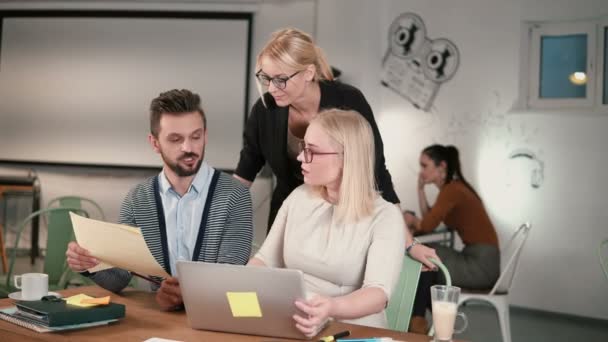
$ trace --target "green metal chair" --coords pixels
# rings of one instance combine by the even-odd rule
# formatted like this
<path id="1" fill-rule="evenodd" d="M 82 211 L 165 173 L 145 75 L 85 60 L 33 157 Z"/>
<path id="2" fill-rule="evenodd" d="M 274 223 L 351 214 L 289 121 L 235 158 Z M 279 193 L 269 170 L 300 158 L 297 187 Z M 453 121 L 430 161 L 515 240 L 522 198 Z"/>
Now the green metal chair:
<path id="1" fill-rule="evenodd" d="M 47 208 L 57 207 L 61 207 L 82 208 L 91 214 L 94 212 L 88 208 L 90 206 L 96 209 L 98 215 L 91 215 L 92 218 L 97 218 L 103 221 L 106 221 L 105 215 L 103 210 L 99 204 L 93 200 L 85 197 L 77 196 L 63 196 L 52 199 L 47 203 Z"/>
<path id="2" fill-rule="evenodd" d="M 103 221 L 107 221 L 103 210 L 97 202 L 89 198 L 79 196 L 69 195 L 67 196 L 62 196 L 51 199 L 47 204 L 47 208 L 60 207 L 84 208 L 90 214 L 96 213 L 95 214 L 90 217 Z M 66 278 L 67 285 L 94 285 L 94 283 L 91 279 L 84 277 L 79 274 L 68 269 L 67 271 Z M 74 236 L 71 240 L 75 240 Z"/>
<path id="3" fill-rule="evenodd" d="M 600 245 L 598 251 L 598 253 L 600 264 L 605 275 L 608 280 L 608 251 L 603 257 L 602 254 L 602 250 L 604 246 L 608 246 L 608 239 L 607 239 L 600 243 Z"/>
<path id="4" fill-rule="evenodd" d="M 422 264 L 406 255 L 404 256 L 403 265 L 399 280 L 387 307 L 386 312 L 389 329 L 407 332 L 412 312 L 416 291 L 418 285 Z M 433 263 L 437 265 L 443 273 L 448 285 L 451 285 L 451 278 L 447 269 L 442 263 L 435 259 L 430 259 Z"/>
<path id="5" fill-rule="evenodd" d="M 73 238 L 73 231 L 71 221 L 69 216 L 69 212 L 74 212 L 82 216 L 89 217 L 88 212 L 80 208 L 68 207 L 61 207 L 59 208 L 48 208 L 33 212 L 22 221 L 18 228 L 16 233 L 15 244 L 11 254 L 9 270 L 4 279 L 0 279 L 0 296 L 5 296 L 12 292 L 17 290 L 12 282 L 12 280 L 19 241 L 21 235 L 26 226 L 28 226 L 34 218 L 44 215 L 48 215 L 48 221 L 47 246 L 43 269 L 43 273 L 49 274 L 49 290 L 56 290 L 65 288 L 67 284 L 69 268 L 67 266 L 65 254 L 68 244 Z"/>

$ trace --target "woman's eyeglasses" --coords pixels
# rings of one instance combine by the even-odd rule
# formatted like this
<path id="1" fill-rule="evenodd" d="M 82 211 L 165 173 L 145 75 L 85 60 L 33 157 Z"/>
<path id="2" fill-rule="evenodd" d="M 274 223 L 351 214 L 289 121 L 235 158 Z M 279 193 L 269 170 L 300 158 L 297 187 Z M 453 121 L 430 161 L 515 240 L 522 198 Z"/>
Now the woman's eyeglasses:
<path id="1" fill-rule="evenodd" d="M 271 77 L 262 72 L 260 69 L 255 75 L 259 82 L 264 86 L 269 86 L 271 81 L 275 87 L 282 90 L 286 88 L 287 82 L 289 80 L 302 71 L 302 70 L 298 71 L 293 74 L 289 76 L 279 76 Z"/>
<path id="2" fill-rule="evenodd" d="M 307 147 L 304 141 L 303 141 L 301 142 L 300 143 L 300 148 L 303 154 L 305 164 L 306 163 L 311 163 L 314 155 L 336 155 L 343 154 L 340 152 L 318 152 L 314 151 Z"/>

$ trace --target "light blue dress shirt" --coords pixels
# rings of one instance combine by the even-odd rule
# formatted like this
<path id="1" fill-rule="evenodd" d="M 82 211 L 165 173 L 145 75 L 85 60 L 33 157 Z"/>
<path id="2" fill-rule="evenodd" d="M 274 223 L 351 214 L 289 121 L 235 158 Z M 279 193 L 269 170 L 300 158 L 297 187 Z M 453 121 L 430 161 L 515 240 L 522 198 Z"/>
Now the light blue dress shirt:
<path id="1" fill-rule="evenodd" d="M 172 187 L 162 170 L 159 176 L 159 190 L 164 212 L 166 226 L 167 242 L 169 253 L 169 258 L 172 276 L 177 276 L 176 262 L 179 260 L 191 261 L 200 227 L 203 212 L 207 198 L 210 184 L 214 171 L 206 162 L 203 162 L 191 185 L 186 193 L 181 197 Z"/>

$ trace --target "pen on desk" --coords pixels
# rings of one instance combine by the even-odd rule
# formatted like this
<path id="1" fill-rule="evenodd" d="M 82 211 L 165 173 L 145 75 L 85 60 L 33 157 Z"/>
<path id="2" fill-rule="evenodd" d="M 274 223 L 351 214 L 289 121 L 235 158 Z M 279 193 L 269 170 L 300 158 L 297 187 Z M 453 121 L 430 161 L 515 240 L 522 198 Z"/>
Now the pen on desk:
<path id="1" fill-rule="evenodd" d="M 372 337 L 374 338 L 347 339 L 339 339 L 335 341 L 337 342 L 389 342 L 394 341 L 392 338 L 388 337 Z"/>
<path id="2" fill-rule="evenodd" d="M 158 281 L 149 277 L 141 275 L 135 272 L 132 272 L 131 270 L 131 274 L 135 276 L 139 277 L 146 280 L 159 286 L 161 285 L 161 282 Z"/>
<path id="3" fill-rule="evenodd" d="M 331 342 L 335 341 L 339 338 L 346 337 L 350 335 L 350 331 L 346 330 L 348 331 L 343 331 L 335 334 L 320 338 L 322 339 L 320 340 L 318 341 L 320 342 Z"/>

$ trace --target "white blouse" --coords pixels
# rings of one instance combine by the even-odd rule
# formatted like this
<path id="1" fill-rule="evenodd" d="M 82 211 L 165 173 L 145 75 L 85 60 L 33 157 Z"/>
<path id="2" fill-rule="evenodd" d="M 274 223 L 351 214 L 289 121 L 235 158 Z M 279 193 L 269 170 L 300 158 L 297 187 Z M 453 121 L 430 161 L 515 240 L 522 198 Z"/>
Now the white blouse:
<path id="1" fill-rule="evenodd" d="M 294 190 L 284 202 L 278 213 L 268 236 L 255 257 L 261 260 L 268 266 L 301 270 L 304 274 L 305 286 L 307 293 L 333 297 L 345 295 L 362 288 L 375 287 L 382 289 L 389 299 L 398 280 L 401 270 L 405 244 L 405 224 L 399 208 L 378 196 L 375 202 L 375 208 L 371 215 L 355 223 L 344 224 L 337 221 L 334 216 L 335 206 L 325 200 L 311 189 L 308 185 L 304 184 Z M 344 320 L 345 322 L 383 328 L 387 327 L 385 312 L 381 312 L 353 320 Z"/>

